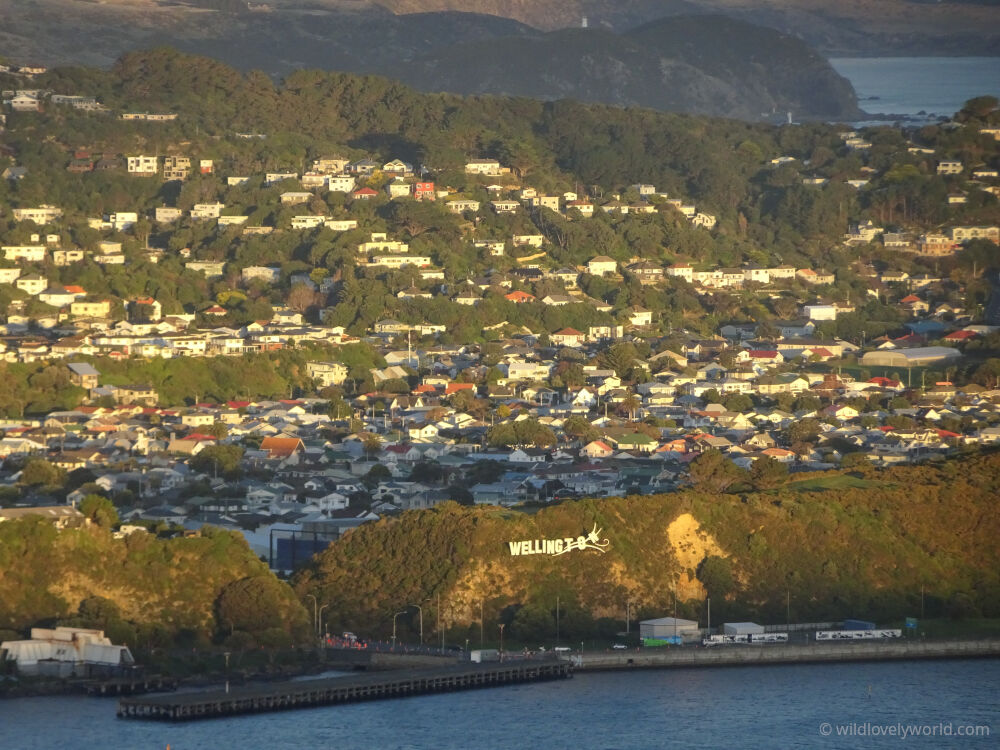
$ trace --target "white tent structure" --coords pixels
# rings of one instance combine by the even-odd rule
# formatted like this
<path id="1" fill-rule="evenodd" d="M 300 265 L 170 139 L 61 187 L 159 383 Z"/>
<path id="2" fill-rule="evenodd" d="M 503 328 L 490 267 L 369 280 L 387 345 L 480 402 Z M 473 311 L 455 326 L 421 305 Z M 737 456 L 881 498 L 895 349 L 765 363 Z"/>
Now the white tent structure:
<path id="1" fill-rule="evenodd" d="M 107 668 L 126 667 L 134 664 L 134 659 L 127 646 L 113 645 L 103 631 L 69 627 L 58 627 L 54 629 L 32 628 L 30 640 L 0 642 L 0 659 L 15 662 L 19 672 L 24 675 L 40 675 L 64 677 L 88 675 L 94 668 Z"/>

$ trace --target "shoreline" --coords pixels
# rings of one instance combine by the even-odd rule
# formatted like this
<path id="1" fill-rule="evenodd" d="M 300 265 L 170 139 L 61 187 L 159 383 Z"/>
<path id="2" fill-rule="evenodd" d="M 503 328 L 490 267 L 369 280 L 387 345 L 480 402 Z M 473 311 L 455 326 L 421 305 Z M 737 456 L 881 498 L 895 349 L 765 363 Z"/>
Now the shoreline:
<path id="1" fill-rule="evenodd" d="M 672 669 L 676 668 L 841 663 L 876 661 L 1000 658 L 1000 637 L 976 640 L 963 640 L 823 643 L 796 645 L 732 645 L 709 648 L 699 647 L 683 647 L 660 651 L 647 650 L 617 654 L 584 654 L 571 657 L 575 672 L 626 671 L 637 669 Z"/>

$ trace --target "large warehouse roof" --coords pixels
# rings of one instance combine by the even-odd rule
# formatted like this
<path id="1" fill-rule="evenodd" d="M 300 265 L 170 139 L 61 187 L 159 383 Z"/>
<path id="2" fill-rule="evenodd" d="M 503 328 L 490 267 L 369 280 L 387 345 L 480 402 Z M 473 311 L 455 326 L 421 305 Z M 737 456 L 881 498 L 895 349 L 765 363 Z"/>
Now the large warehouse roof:
<path id="1" fill-rule="evenodd" d="M 959 350 L 948 347 L 919 347 L 915 348 L 873 351 L 864 354 L 861 361 L 862 365 L 891 366 L 916 366 L 945 361 L 958 358 L 962 355 Z"/>

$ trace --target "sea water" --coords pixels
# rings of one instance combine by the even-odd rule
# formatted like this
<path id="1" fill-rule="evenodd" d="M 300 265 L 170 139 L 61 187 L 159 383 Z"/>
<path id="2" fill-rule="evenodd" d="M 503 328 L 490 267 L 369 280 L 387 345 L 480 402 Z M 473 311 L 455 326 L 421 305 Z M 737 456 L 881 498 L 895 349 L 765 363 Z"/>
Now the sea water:
<path id="1" fill-rule="evenodd" d="M 295 748 L 334 748 L 338 750 L 515 748 L 519 750 L 707 748 L 992 748 L 1000 746 L 1000 660 L 988 659 L 644 670 L 577 674 L 568 680 L 180 723 L 117 719 L 115 698 L 51 697 L 0 701 L 0 747 L 11 750 L 97 748 L 241 750 Z"/>
<path id="2" fill-rule="evenodd" d="M 927 121 L 950 116 L 957 112 L 968 99 L 982 95 L 1000 96 L 1000 57 L 890 57 L 886 58 L 831 58 L 830 63 L 838 73 L 849 80 L 857 93 L 861 109 L 874 114 L 899 116 Z"/>

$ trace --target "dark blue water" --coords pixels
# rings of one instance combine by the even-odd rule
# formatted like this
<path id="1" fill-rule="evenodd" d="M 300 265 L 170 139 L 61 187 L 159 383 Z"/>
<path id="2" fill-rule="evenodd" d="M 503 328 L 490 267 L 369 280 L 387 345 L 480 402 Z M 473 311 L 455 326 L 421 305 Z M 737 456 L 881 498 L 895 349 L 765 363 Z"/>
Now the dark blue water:
<path id="1" fill-rule="evenodd" d="M 860 107 L 867 112 L 915 116 L 923 111 L 928 119 L 933 116 L 950 116 L 957 112 L 968 99 L 982 95 L 1000 95 L 1000 57 L 934 57 L 924 58 L 903 57 L 899 58 L 831 58 L 830 63 L 838 73 L 850 80 L 858 95 Z"/>
<path id="2" fill-rule="evenodd" d="M 152 748 L 232 750 L 296 748 L 469 750 L 473 748 L 557 749 L 763 748 L 1000 747 L 1000 660 L 979 660 L 639 671 L 576 675 L 571 680 L 178 724 L 116 719 L 114 700 L 91 698 L 40 698 L 0 701 L 0 748 L 15 750 L 42 748 Z M 838 724 L 851 731 L 852 723 L 861 731 L 880 731 L 872 727 L 910 725 L 939 735 L 906 738 L 837 735 Z M 960 724 L 988 727 L 988 737 L 956 737 Z M 952 736 L 939 736 L 950 723 Z M 820 734 L 829 724 L 831 736 Z"/>

